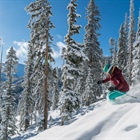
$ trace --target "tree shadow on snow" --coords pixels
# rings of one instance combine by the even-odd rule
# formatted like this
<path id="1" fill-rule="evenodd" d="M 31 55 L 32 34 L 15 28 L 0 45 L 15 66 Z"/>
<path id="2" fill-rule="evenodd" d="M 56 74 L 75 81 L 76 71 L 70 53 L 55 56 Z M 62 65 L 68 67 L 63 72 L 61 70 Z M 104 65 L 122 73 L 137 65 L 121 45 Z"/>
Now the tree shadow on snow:
<path id="1" fill-rule="evenodd" d="M 26 140 L 37 135 L 39 133 L 30 133 L 26 134 L 22 136 L 18 136 L 14 138 L 10 139 L 13 140 Z"/>

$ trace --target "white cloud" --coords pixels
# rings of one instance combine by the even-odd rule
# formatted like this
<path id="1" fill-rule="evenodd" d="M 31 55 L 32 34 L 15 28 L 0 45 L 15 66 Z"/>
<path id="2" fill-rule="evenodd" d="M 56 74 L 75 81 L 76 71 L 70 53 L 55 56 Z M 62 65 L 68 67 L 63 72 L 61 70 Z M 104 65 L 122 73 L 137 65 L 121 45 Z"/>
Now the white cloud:
<path id="1" fill-rule="evenodd" d="M 61 56 L 60 52 L 58 52 L 53 49 L 51 50 L 53 51 L 52 56 L 53 58 L 57 58 Z"/>
<path id="2" fill-rule="evenodd" d="M 63 43 L 59 41 L 59 42 L 56 43 L 56 45 L 60 48 L 61 52 L 63 48 L 66 48 L 66 45 Z"/>
<path id="3" fill-rule="evenodd" d="M 20 57 L 27 58 L 27 52 L 28 42 L 20 42 L 14 41 L 13 44 L 15 44 L 19 47 L 18 48 L 14 50 L 16 50 L 17 57 Z"/>
<path id="4" fill-rule="evenodd" d="M 16 52 L 17 57 L 18 57 L 20 62 L 23 63 L 24 63 L 25 60 L 27 60 L 27 54 L 28 46 L 28 42 L 22 42 L 14 41 L 13 44 L 15 44 L 14 49 Z M 52 48 L 53 54 L 52 55 L 54 59 L 57 58 L 61 57 L 62 53 L 62 49 L 67 47 L 66 46 L 64 43 L 63 43 L 59 41 L 59 42 L 56 43 L 57 48 L 58 46 L 57 50 L 53 49 Z M 7 53 L 9 50 L 8 48 Z"/>
<path id="5" fill-rule="evenodd" d="M 58 39 L 62 39 L 62 36 L 57 34 L 58 35 L 56 35 Z"/>
<path id="6" fill-rule="evenodd" d="M 53 49 L 52 48 L 53 52 L 52 56 L 55 58 L 57 58 L 61 56 L 62 54 L 62 49 L 67 47 L 66 46 L 64 43 L 63 43 L 59 41 L 59 42 L 56 43 L 56 46 L 60 49 L 57 51 Z"/>

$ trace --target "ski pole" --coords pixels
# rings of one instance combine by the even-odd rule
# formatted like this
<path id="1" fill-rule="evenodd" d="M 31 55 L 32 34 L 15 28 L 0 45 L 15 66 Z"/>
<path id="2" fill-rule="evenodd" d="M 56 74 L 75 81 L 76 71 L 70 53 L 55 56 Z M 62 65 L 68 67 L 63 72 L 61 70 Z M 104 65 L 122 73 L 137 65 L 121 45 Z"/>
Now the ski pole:
<path id="1" fill-rule="evenodd" d="M 126 93 L 127 96 L 137 99 L 137 97 L 127 94 Z"/>

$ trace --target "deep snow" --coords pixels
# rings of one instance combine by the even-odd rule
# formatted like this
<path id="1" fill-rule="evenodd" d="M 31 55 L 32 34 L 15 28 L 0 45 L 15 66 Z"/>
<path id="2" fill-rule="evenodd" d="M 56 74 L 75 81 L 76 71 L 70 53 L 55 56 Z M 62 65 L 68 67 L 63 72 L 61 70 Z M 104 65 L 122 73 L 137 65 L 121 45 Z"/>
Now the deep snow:
<path id="1" fill-rule="evenodd" d="M 60 126 L 60 119 L 59 112 L 58 110 L 51 113 L 51 115 L 53 119 L 52 124 L 50 124 L 52 127 L 36 135 L 36 130 L 34 130 L 26 132 L 26 138 L 24 133 L 22 136 L 16 136 L 11 140 L 25 140 L 23 139 L 32 140 L 140 140 L 140 84 L 139 84 L 135 86 L 127 93 L 128 94 L 122 97 L 118 98 L 115 103 L 112 104 L 105 99 L 95 103 L 88 107 L 84 107 L 80 110 L 78 114 L 74 114 L 71 120 L 66 125 L 62 126 Z M 138 98 L 136 99 L 135 99 L 127 95 L 135 96 Z M 32 137 L 30 137 L 34 135 L 36 136 Z"/>

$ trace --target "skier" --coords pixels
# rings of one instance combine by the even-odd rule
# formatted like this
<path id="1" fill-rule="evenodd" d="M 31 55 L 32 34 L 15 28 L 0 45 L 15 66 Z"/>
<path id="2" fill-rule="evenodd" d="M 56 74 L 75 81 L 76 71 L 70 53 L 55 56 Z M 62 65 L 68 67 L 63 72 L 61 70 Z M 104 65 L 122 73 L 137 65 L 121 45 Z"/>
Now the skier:
<path id="1" fill-rule="evenodd" d="M 120 69 L 118 67 L 108 64 L 104 67 L 103 71 L 109 75 L 103 80 L 97 82 L 97 84 L 100 84 L 105 83 L 109 81 L 111 81 L 114 86 L 109 87 L 109 89 L 107 90 L 111 91 L 107 94 L 107 98 L 112 101 L 116 99 L 114 98 L 116 98 L 125 94 L 129 91 L 129 86 L 127 82 L 125 80 Z"/>

